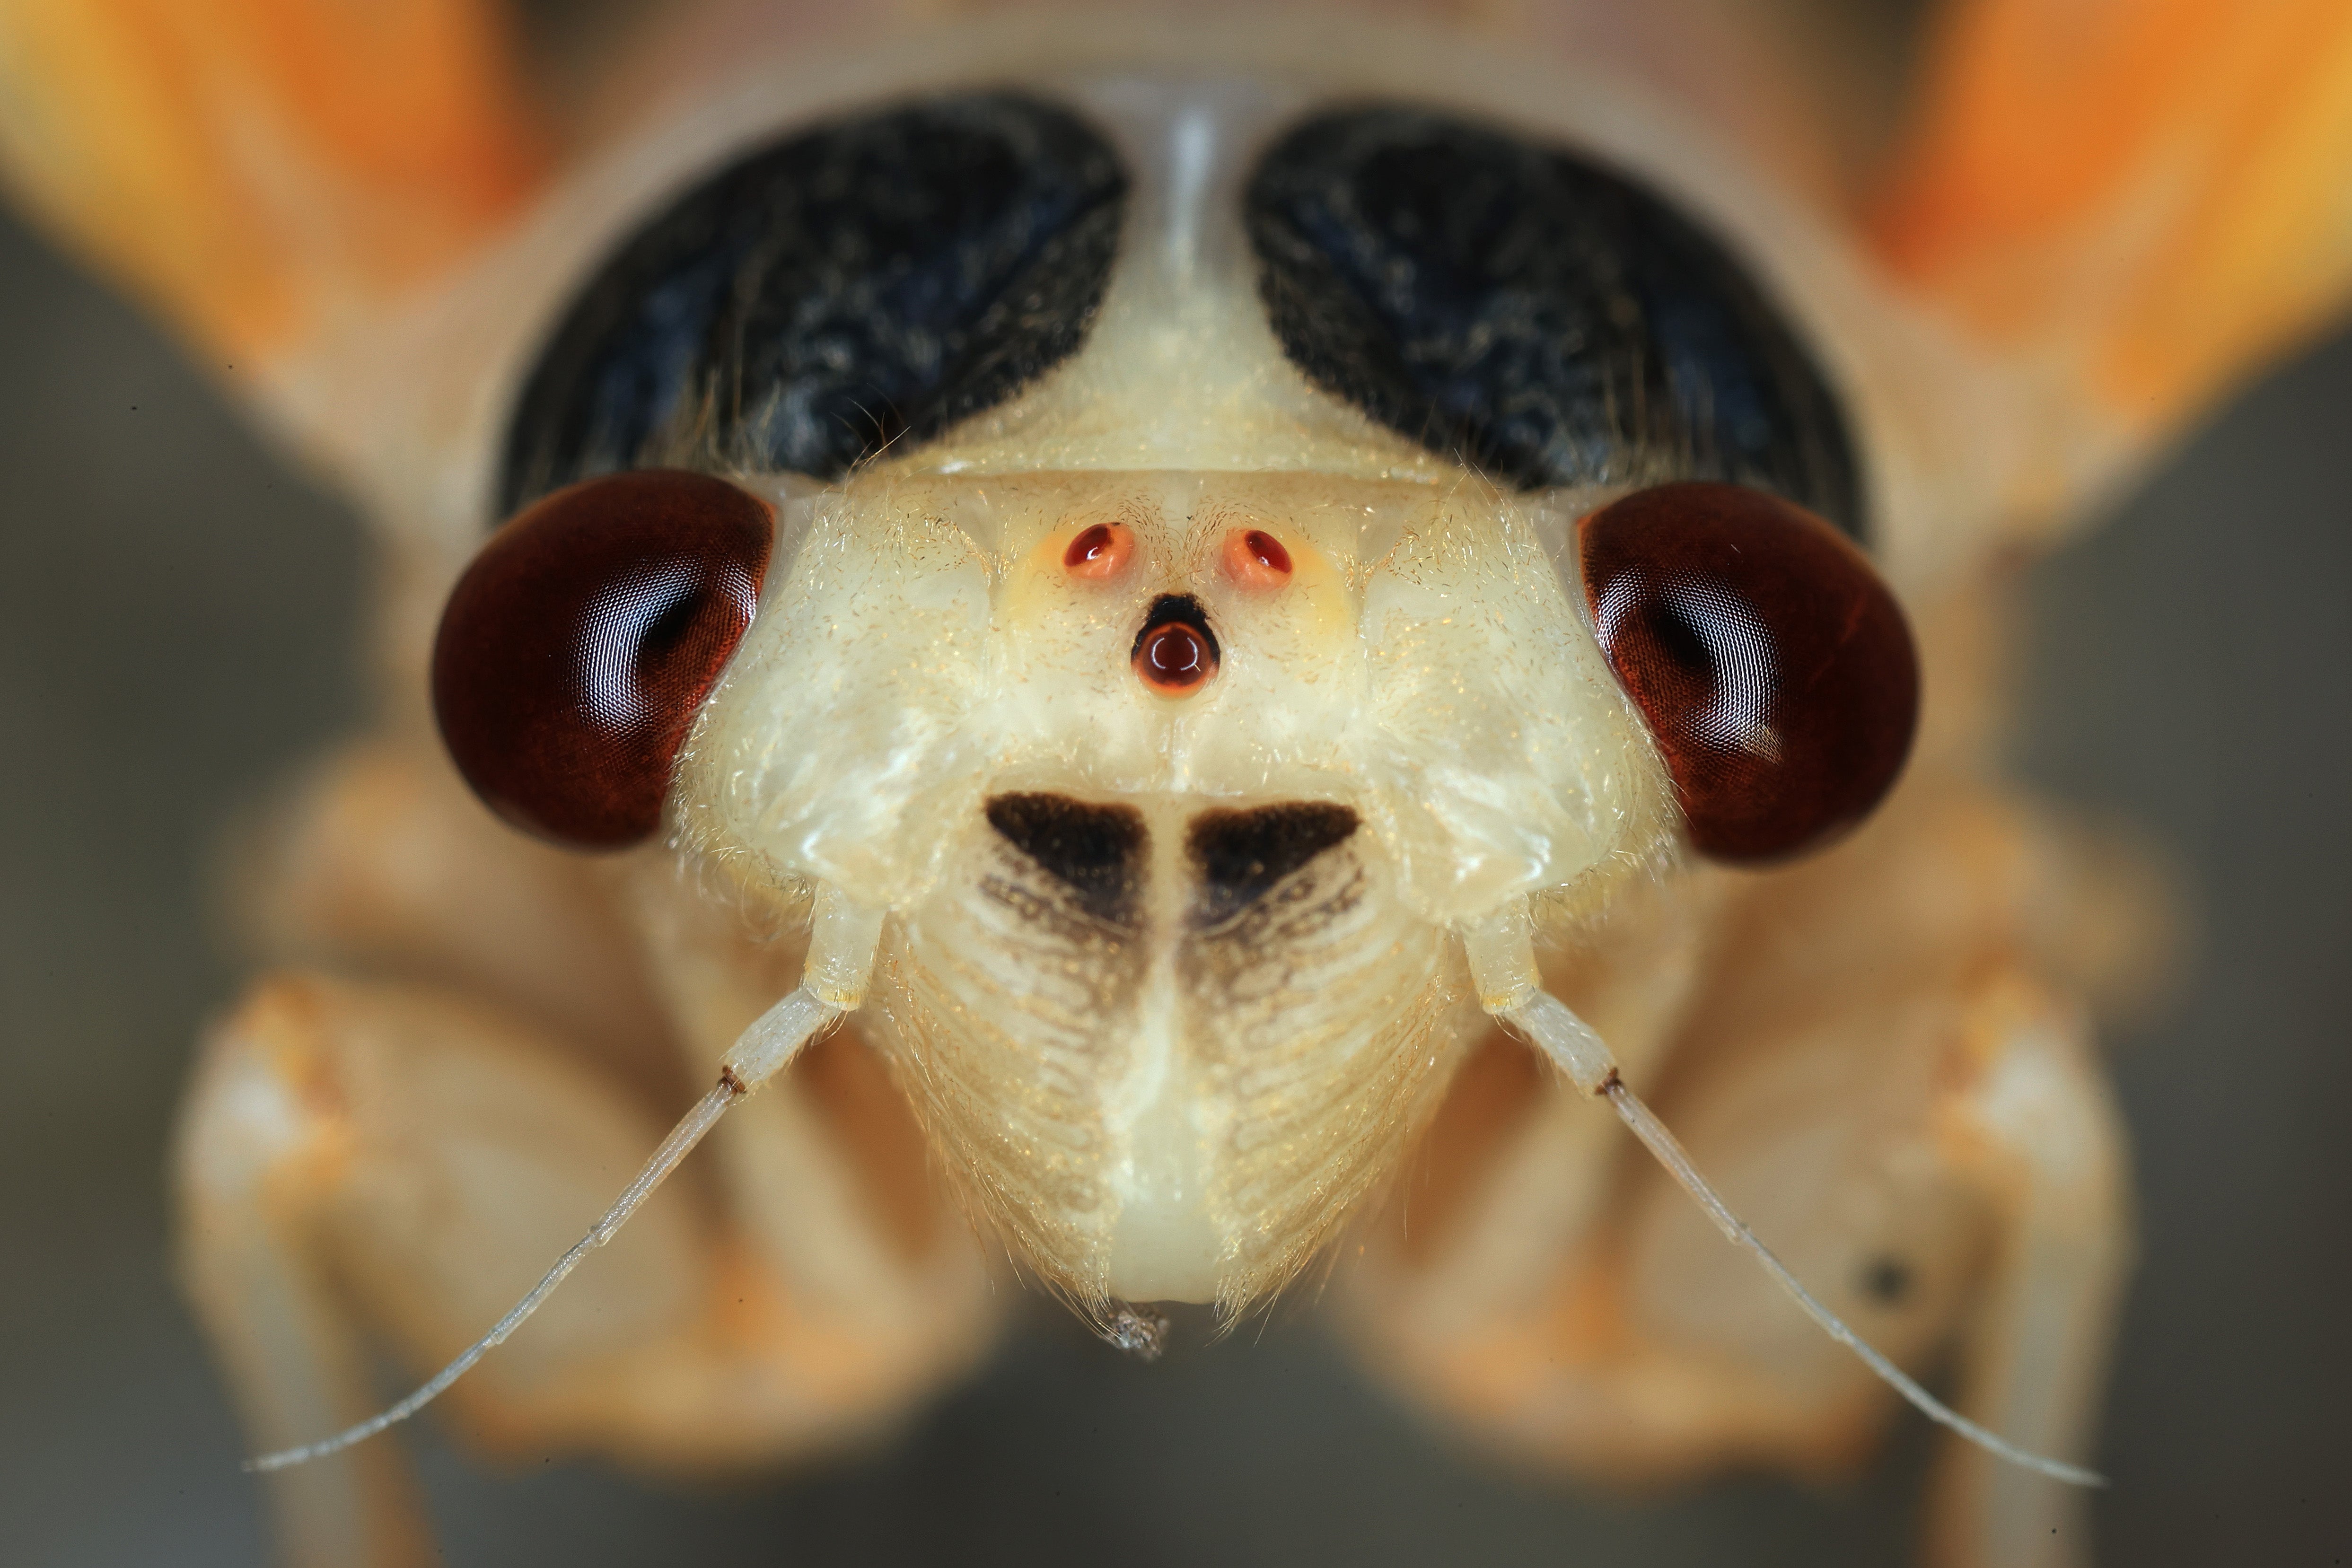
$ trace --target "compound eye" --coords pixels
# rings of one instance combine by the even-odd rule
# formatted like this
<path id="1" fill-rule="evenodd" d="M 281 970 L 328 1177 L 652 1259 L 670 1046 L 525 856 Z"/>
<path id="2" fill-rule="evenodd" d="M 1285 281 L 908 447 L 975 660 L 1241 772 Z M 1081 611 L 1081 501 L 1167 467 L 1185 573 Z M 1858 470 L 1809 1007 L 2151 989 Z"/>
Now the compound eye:
<path id="1" fill-rule="evenodd" d="M 1865 558 L 1830 525 L 1793 504 L 1755 490 L 1722 484 L 1679 483 L 1634 493 L 1586 517 L 1578 528 L 1585 591 L 1601 645 L 1621 683 L 1645 716 L 1668 768 L 1695 845 L 1711 858 L 1738 863 L 1776 860 L 1818 847 L 1857 824 L 1882 799 L 1902 769 L 1916 728 L 1919 670 L 1903 612 Z"/>
<path id="2" fill-rule="evenodd" d="M 1114 524 L 1095 524 L 1081 530 L 1072 540 L 1064 555 L 1064 566 L 1071 577 L 1091 580 L 1105 580 L 1118 574 L 1131 558 L 1134 550 L 1133 535 L 1126 527 Z"/>
<path id="3" fill-rule="evenodd" d="M 1291 555 L 1280 540 L 1263 529 L 1234 530 L 1227 535 L 1222 550 L 1223 569 L 1232 580 L 1244 587 L 1268 589 L 1279 587 L 1289 581 L 1294 569 Z"/>
<path id="4" fill-rule="evenodd" d="M 637 471 L 581 482 L 540 499 L 500 528 L 460 578 L 443 613 L 433 656 L 433 697 L 442 737 L 460 771 L 483 800 L 512 825 L 571 848 L 612 850 L 643 840 L 657 830 L 677 754 L 693 718 L 751 623 L 772 541 L 772 514 L 763 503 L 722 480 L 683 471 Z"/>

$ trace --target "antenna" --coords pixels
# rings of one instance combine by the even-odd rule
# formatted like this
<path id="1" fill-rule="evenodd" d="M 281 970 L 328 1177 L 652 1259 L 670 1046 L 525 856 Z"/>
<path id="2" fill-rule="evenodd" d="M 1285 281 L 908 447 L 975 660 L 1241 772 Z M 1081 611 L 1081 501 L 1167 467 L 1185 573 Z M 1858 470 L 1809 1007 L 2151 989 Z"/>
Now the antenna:
<path id="1" fill-rule="evenodd" d="M 486 1354 L 519 1329 L 590 1252 L 606 1244 L 717 1124 L 727 1110 L 787 1063 L 811 1039 L 843 1014 L 843 1009 L 818 999 L 804 987 L 785 997 L 745 1030 L 724 1057 L 719 1082 L 674 1127 L 633 1180 L 586 1235 L 562 1254 L 540 1281 L 488 1332 L 427 1382 L 392 1406 L 331 1437 L 244 1460 L 241 1468 L 248 1472 L 272 1472 L 336 1454 L 415 1415 L 449 1387 Z"/>
<path id="2" fill-rule="evenodd" d="M 2035 1454 L 2013 1444 L 1948 1407 L 1852 1330 L 1813 1295 L 1736 1214 L 1697 1170 L 1670 1130 L 1622 1080 L 1614 1058 L 1595 1032 L 1556 998 L 1538 991 L 1497 1014 L 1528 1037 L 1584 1092 L 1605 1098 L 1625 1124 L 1733 1244 L 1748 1251 L 1826 1333 L 1850 1349 L 1874 1373 L 1923 1414 L 2005 1461 L 2060 1481 L 2087 1487 L 2105 1487 L 2105 1479 L 2094 1470 Z"/>

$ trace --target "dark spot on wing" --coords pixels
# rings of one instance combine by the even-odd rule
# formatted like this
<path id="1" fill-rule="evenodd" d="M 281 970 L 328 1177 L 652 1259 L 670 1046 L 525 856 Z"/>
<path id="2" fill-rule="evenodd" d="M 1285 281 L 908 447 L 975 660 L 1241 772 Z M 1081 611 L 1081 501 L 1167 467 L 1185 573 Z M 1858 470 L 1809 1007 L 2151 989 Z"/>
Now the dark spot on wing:
<path id="1" fill-rule="evenodd" d="M 984 812 L 992 829 L 1068 891 L 1073 901 L 1087 914 L 1109 925 L 1133 925 L 1142 887 L 1148 833 L 1141 814 L 1130 806 L 1094 804 L 1051 793 L 1003 794 L 989 800 Z"/>
<path id="2" fill-rule="evenodd" d="M 1215 809 L 1195 816 L 1188 832 L 1188 852 L 1200 879 L 1193 904 L 1192 923 L 1202 928 L 1218 925 L 1252 905 L 1277 883 L 1353 835 L 1360 824 L 1357 812 L 1346 807 L 1324 802 L 1297 802 L 1248 810 Z"/>

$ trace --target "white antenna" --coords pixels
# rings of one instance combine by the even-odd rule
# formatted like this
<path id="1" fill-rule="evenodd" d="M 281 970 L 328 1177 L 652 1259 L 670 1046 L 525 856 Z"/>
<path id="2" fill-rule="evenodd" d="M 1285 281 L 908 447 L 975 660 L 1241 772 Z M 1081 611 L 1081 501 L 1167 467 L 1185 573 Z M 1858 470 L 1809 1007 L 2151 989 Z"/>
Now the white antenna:
<path id="1" fill-rule="evenodd" d="M 1823 1331 L 1851 1350 L 1874 1373 L 1922 1413 L 2003 1460 L 2057 1480 L 2080 1486 L 2101 1487 L 2107 1483 L 2097 1472 L 2023 1449 L 1951 1409 L 1853 1332 L 1818 1300 L 1754 1234 L 1697 1171 L 1672 1133 L 1622 1081 L 1613 1057 L 1594 1031 L 1557 998 L 1541 991 L 1499 1014 L 1536 1043 L 1584 1092 L 1604 1097 L 1633 1133 L 1734 1244 L 1749 1252 Z"/>
<path id="2" fill-rule="evenodd" d="M 634 1179 L 591 1229 L 556 1261 L 543 1278 L 488 1333 L 426 1383 L 392 1406 L 327 1438 L 242 1461 L 247 1472 L 271 1472 L 336 1454 L 411 1416 L 448 1388 L 488 1352 L 509 1337 L 591 1251 L 604 1245 L 698 1144 L 729 1108 L 787 1063 L 809 1040 L 841 1015 L 844 1009 L 822 1001 L 804 988 L 791 993 L 747 1029 L 724 1057 L 719 1083 L 677 1123 Z"/>

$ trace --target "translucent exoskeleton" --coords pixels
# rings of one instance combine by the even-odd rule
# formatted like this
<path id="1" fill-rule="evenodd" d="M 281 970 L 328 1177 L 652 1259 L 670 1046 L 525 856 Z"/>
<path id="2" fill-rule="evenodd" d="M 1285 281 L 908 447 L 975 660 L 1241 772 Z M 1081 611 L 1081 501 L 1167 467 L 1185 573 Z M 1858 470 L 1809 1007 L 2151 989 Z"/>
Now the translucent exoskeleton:
<path id="1" fill-rule="evenodd" d="M 432 1553 L 412 1488 L 367 1358 L 381 1347 L 492 1431 L 686 1470 L 782 1459 L 858 1439 L 973 1362 L 1017 1273 L 1146 1355 L 1171 1301 L 1240 1318 L 1314 1270 L 1370 1369 L 1489 1443 L 1590 1476 L 1642 1479 L 1757 1459 L 1816 1471 L 1860 1453 L 1906 1394 L 1963 1432 L 1939 1458 L 1926 1539 L 1938 1562 L 2008 1566 L 2084 1559 L 2076 1491 L 2128 1240 L 2126 1160 L 2082 1001 L 2132 911 L 1984 771 L 1987 583 L 2016 540 L 2116 476 L 2210 382 L 2334 295 L 2342 258 L 2292 222 L 2270 225 L 2282 300 L 2161 341 L 2126 327 L 2233 282 L 2228 257 L 2183 273 L 2034 227 L 1983 196 L 2005 33 L 1955 43 L 1954 110 L 1867 226 L 1824 210 L 1787 159 L 1730 146 L 1756 113 L 1591 57 L 1377 26 L 1016 20 L 821 49 L 796 12 L 676 60 L 607 143 L 554 173 L 495 99 L 495 55 L 455 5 L 415 24 L 424 151 L 352 171 L 271 214 L 351 231 L 226 285 L 129 250 L 67 198 L 64 216 L 268 371 L 270 410 L 377 507 L 397 548 L 383 636 L 396 680 L 380 732 L 324 768 L 281 826 L 261 913 L 292 954 L 207 1040 L 176 1149 L 189 1290 L 238 1388 L 296 1561 L 398 1563 Z M 2114 231 L 2176 257 L 2230 213 L 2192 188 Z M 2099 312 L 2046 278 L 2092 254 L 2113 287 Z M 1957 1355 L 1956 1416 L 1909 1381 Z M 636 1207 L 675 1169 L 698 1194 Z"/>

